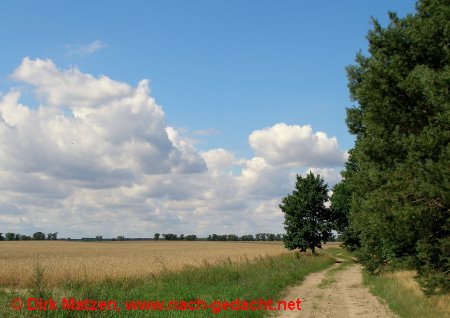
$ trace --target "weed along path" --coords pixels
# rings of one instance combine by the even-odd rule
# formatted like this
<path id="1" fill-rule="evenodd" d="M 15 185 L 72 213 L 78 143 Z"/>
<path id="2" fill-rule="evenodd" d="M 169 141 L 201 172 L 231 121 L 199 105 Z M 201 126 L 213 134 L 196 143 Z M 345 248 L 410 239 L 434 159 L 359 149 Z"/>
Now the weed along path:
<path id="1" fill-rule="evenodd" d="M 324 271 L 308 275 L 301 285 L 288 289 L 284 299 L 288 300 L 300 298 L 302 302 L 300 311 L 287 311 L 279 312 L 278 318 L 291 318 L 295 317 L 308 318 L 322 318 L 326 317 L 341 318 L 357 318 L 361 317 L 374 318 L 399 317 L 393 313 L 373 295 L 369 291 L 367 287 L 363 286 L 362 277 L 362 270 L 361 266 L 353 262 L 348 256 L 341 259 L 337 259 L 337 263 L 330 268 Z"/>

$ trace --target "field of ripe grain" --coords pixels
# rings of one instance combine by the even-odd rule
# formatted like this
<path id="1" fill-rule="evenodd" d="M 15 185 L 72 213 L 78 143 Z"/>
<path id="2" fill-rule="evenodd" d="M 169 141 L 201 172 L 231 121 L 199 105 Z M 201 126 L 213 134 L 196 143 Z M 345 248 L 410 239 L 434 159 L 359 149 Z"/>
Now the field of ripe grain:
<path id="1" fill-rule="evenodd" d="M 2 241 L 0 245 L 0 286 L 28 287 L 34 279 L 38 262 L 44 271 L 43 277 L 45 285 L 53 286 L 70 281 L 101 281 L 108 278 L 141 277 L 166 271 L 178 271 L 188 266 L 198 267 L 208 265 L 213 265 L 225 262 L 248 262 L 265 255 L 276 255 L 286 252 L 281 242 L 208 242 L 204 241 L 188 242 L 169 242 L 165 241 L 153 242 L 80 242 L 58 241 L 25 241 L 13 242 Z"/>

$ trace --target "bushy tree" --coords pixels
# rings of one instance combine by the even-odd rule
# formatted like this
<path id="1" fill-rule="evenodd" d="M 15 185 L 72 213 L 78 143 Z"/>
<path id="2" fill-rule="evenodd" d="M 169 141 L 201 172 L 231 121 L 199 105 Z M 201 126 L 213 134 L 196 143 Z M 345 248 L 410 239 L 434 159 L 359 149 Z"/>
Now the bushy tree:
<path id="1" fill-rule="evenodd" d="M 163 238 L 166 240 L 178 240 L 178 236 L 179 235 L 170 233 L 168 234 L 162 234 Z"/>
<path id="2" fill-rule="evenodd" d="M 213 235 L 208 235 L 208 236 L 207 240 L 212 241 L 227 241 L 228 239 L 228 235 L 223 235 L 211 234 Z"/>
<path id="3" fill-rule="evenodd" d="M 35 232 L 32 237 L 34 241 L 35 240 L 45 240 L 45 234 L 42 232 Z"/>
<path id="4" fill-rule="evenodd" d="M 154 236 L 154 240 L 159 240 L 160 238 L 160 233 L 155 233 Z"/>
<path id="5" fill-rule="evenodd" d="M 186 241 L 195 241 L 197 240 L 197 236 L 195 235 L 187 235 L 185 238 Z"/>
<path id="6" fill-rule="evenodd" d="M 11 241 L 15 239 L 15 234 L 11 232 L 9 232 L 5 234 L 6 240 Z"/>
<path id="7" fill-rule="evenodd" d="M 244 241 L 254 241 L 255 239 L 253 235 L 249 234 L 250 235 L 245 235 L 241 236 L 241 240 Z"/>
<path id="8" fill-rule="evenodd" d="M 360 258 L 369 270 L 375 271 L 402 261 L 418 268 L 423 276 L 430 276 L 441 289 L 449 288 L 448 274 L 450 270 L 450 219 L 449 215 L 450 203 L 450 94 L 449 88 L 450 80 L 450 2 L 446 0 L 422 0 L 417 3 L 417 13 L 401 19 L 394 13 L 389 13 L 390 23 L 384 28 L 374 19 L 373 28 L 368 34 L 369 46 L 369 56 L 358 54 L 355 65 L 348 67 L 349 87 L 352 99 L 358 104 L 347 110 L 347 123 L 351 133 L 357 136 L 353 155 L 358 163 L 359 170 L 348 179 L 351 185 L 352 197 L 350 219 L 352 227 L 358 232 L 361 244 L 359 251 Z"/>
<path id="9" fill-rule="evenodd" d="M 47 240 L 57 240 L 57 236 L 58 232 L 54 232 L 56 233 L 48 233 L 47 236 Z"/>
<path id="10" fill-rule="evenodd" d="M 360 247 L 359 235 L 350 222 L 350 214 L 352 199 L 352 185 L 350 181 L 352 177 L 357 171 L 358 168 L 352 150 L 349 151 L 350 155 L 344 170 L 341 173 L 343 179 L 333 187 L 333 193 L 330 199 L 331 203 L 331 209 L 333 224 L 333 229 L 338 232 L 339 238 L 346 249 L 353 251 Z"/>
<path id="11" fill-rule="evenodd" d="M 258 241 L 265 241 L 266 239 L 266 233 L 259 233 L 255 235 L 255 240 Z"/>
<path id="12" fill-rule="evenodd" d="M 331 218 L 329 210 L 324 206 L 328 199 L 328 191 L 327 186 L 319 175 L 316 176 L 311 172 L 304 177 L 297 175 L 297 179 L 294 192 L 282 199 L 282 203 L 279 206 L 285 215 L 285 226 L 286 234 L 283 238 L 284 243 L 287 248 L 292 250 L 297 249 L 301 251 L 305 251 L 310 248 L 314 254 L 316 247 L 321 248 L 323 244 L 331 237 Z"/>

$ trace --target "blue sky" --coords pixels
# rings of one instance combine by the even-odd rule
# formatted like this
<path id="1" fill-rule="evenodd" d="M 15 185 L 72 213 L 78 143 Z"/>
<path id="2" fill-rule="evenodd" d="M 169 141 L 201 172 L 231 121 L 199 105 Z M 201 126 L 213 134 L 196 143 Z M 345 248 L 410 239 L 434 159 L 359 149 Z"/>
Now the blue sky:
<path id="1" fill-rule="evenodd" d="M 254 158 L 263 158 L 272 168 L 283 161 L 261 146 L 259 138 L 268 138 L 276 144 L 279 140 L 259 134 L 249 146 L 249 137 L 256 131 L 267 129 L 274 136 L 287 127 L 274 125 L 283 123 L 290 127 L 311 125 L 313 133 L 320 131 L 327 134 L 327 138 L 336 137 L 340 150 L 345 151 L 352 147 L 354 139 L 348 134 L 345 122 L 345 107 L 350 106 L 345 67 L 353 62 L 357 51 L 367 49 L 366 35 L 371 26 L 370 17 L 377 17 L 385 26 L 388 11 L 398 12 L 400 16 L 414 12 L 415 1 L 236 1 L 1 1 L 0 6 L 0 38 L 2 42 L 0 65 L 0 91 L 3 96 L 14 90 L 21 90 L 20 102 L 33 109 L 51 101 L 35 93 L 40 92 L 48 97 L 53 94 L 42 80 L 38 84 L 25 73 L 24 59 L 51 61 L 58 70 L 78 69 L 82 74 L 92 74 L 96 79 L 102 75 L 135 88 L 142 79 L 149 79 L 150 94 L 163 109 L 165 126 L 176 128 L 176 133 L 188 143 L 193 156 L 201 156 L 215 149 L 224 149 L 235 157 L 233 172 L 246 170 Z M 10 211 L 12 206 L 24 215 L 40 215 L 35 208 L 39 203 L 21 203 L 11 197 L 1 199 Z M 296 166 L 290 158 L 278 173 L 302 173 L 312 165 L 300 160 Z M 279 230 L 281 226 L 251 224 L 240 231 Z M 31 231 L 35 228 L 25 222 L 11 223 L 11 231 Z M 92 234 L 80 223 L 79 227 L 66 233 L 74 236 Z M 259 207 L 270 201 L 276 203 L 278 195 L 254 203 Z M 58 224 L 49 221 L 36 227 L 49 230 Z M 183 228 L 201 233 L 207 231 L 189 225 Z M 66 107 L 73 102 L 62 98 L 59 107 Z M 339 165 L 314 167 L 339 170 Z M 48 171 L 41 167 L 52 163 L 43 161 L 42 166 L 34 171 Z M 15 170 L 4 165 L 3 170 L 13 174 Z M 180 228 L 174 227 L 173 231 L 182 231 L 184 224 L 181 220 Z M 145 235 L 145 230 L 138 230 L 132 235 Z M 35 63 L 30 66 L 37 71 L 43 71 Z M 24 72 L 13 74 L 22 64 Z M 179 218 L 182 213 L 173 212 L 173 218 Z M 17 197 L 22 192 L 9 189 Z M 48 64 L 43 68 L 47 71 L 53 68 Z M 76 191 L 94 188 L 90 185 Z M 65 200 L 64 207 L 71 206 Z M 105 232 L 113 236 L 117 232 Z M 199 199 L 192 195 L 189 200 Z M 257 208 L 245 207 L 249 211 Z"/>

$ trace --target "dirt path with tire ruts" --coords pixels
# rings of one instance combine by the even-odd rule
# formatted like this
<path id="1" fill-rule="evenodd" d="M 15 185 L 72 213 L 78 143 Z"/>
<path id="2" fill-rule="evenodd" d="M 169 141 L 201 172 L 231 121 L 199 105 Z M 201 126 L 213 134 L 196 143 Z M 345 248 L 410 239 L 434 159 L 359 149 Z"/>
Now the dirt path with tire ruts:
<path id="1" fill-rule="evenodd" d="M 294 300 L 300 297 L 301 301 L 301 311 L 288 311 L 278 312 L 277 318 L 291 318 L 295 317 L 308 318 L 312 317 L 317 318 L 333 317 L 334 318 L 360 318 L 358 317 L 372 318 L 399 317 L 390 311 L 387 305 L 383 304 L 373 295 L 369 291 L 367 287 L 363 286 L 362 279 L 362 269 L 360 265 L 356 264 L 352 264 L 345 266 L 341 263 L 336 263 L 330 268 L 324 271 L 308 275 L 301 285 L 293 287 L 287 290 L 285 300 Z"/>

